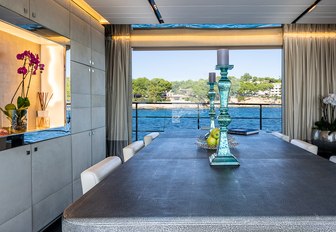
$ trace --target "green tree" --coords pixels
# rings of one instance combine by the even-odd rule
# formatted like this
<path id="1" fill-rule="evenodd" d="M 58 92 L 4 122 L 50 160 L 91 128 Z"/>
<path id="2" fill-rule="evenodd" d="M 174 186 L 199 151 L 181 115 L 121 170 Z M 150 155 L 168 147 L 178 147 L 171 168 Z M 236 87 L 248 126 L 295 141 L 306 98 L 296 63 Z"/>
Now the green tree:
<path id="1" fill-rule="evenodd" d="M 241 82 L 240 83 L 240 87 L 238 91 L 238 94 L 242 96 L 250 96 L 255 95 L 258 90 L 257 86 L 253 83 L 251 82 L 247 82 L 243 81 Z"/>
<path id="2" fill-rule="evenodd" d="M 150 84 L 150 80 L 145 77 L 143 77 L 141 78 L 133 79 L 132 81 L 132 85 L 133 91 L 132 89 L 133 97 L 133 101 L 145 101 L 146 98 L 148 94 L 148 89 Z"/>
<path id="3" fill-rule="evenodd" d="M 240 87 L 240 80 L 234 76 L 229 76 L 228 78 L 230 79 L 231 83 L 230 97 L 231 96 L 236 96 L 238 93 L 238 91 Z"/>
<path id="4" fill-rule="evenodd" d="M 161 78 L 155 78 L 151 80 L 148 87 L 148 100 L 151 102 L 155 102 L 162 101 L 166 99 L 166 95 L 172 88 L 172 83 Z"/>
<path id="5" fill-rule="evenodd" d="M 248 73 L 246 73 L 242 76 L 241 76 L 240 80 L 245 82 L 249 82 L 253 80 L 253 77 Z"/>

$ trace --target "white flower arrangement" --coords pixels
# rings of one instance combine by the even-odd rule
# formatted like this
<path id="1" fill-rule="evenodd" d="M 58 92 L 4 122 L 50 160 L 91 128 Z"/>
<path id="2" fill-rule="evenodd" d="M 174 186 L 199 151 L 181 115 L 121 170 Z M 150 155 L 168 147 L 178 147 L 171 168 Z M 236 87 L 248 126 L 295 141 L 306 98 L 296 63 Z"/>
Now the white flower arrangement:
<path id="1" fill-rule="evenodd" d="M 327 97 L 321 98 L 321 106 L 322 116 L 320 120 L 316 122 L 315 123 L 316 128 L 320 130 L 336 131 L 335 109 L 336 107 L 336 95 L 334 92 L 333 94 L 329 94 Z"/>
<path id="2" fill-rule="evenodd" d="M 336 106 L 336 95 L 335 93 L 333 94 L 329 94 L 327 97 L 323 98 L 323 103 L 328 105 L 329 104 L 333 106 Z"/>

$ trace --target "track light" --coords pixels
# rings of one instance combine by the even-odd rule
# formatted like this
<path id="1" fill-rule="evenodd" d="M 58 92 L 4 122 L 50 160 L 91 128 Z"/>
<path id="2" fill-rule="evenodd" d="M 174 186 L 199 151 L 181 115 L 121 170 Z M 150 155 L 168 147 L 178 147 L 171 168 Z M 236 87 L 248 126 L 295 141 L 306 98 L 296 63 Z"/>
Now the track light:
<path id="1" fill-rule="evenodd" d="M 317 0 L 309 7 L 300 15 L 291 23 L 294 24 L 301 18 L 306 14 L 309 13 L 315 9 L 317 5 L 321 0 Z"/>
<path id="2" fill-rule="evenodd" d="M 158 7 L 155 2 L 154 0 L 148 0 L 148 1 L 152 8 L 154 12 L 156 17 L 160 24 L 164 23 L 164 22 L 160 13 Z"/>

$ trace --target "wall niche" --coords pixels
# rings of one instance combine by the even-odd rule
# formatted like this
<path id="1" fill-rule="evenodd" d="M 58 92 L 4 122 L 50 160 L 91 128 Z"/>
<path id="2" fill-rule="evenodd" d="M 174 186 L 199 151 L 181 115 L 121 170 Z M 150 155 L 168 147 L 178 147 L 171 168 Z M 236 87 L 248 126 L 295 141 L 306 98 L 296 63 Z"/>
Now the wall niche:
<path id="1" fill-rule="evenodd" d="M 25 82 L 25 91 L 29 85 L 28 97 L 30 104 L 27 110 L 27 128 L 23 130 L 14 130 L 10 118 L 0 111 L 0 136 L 4 136 L 12 134 L 58 127 L 64 127 L 66 120 L 66 65 L 66 53 L 68 47 L 66 43 L 57 43 L 27 30 L 22 29 L 6 22 L 0 21 L 0 107 L 4 109 L 6 105 L 10 103 L 13 96 L 22 81 L 22 74 L 18 74 L 18 68 L 23 66 L 23 60 L 18 60 L 16 55 L 28 51 L 34 54 L 38 54 L 41 64 L 44 64 L 44 69 L 41 74 L 38 69 L 36 75 L 32 75 L 30 85 L 28 75 Z M 21 94 L 21 87 L 20 87 L 12 103 L 18 107 L 17 99 Z M 41 109 L 41 99 L 44 103 L 48 102 L 47 109 Z M 39 120 L 42 116 L 43 123 Z M 62 41 L 70 42 L 62 38 Z"/>

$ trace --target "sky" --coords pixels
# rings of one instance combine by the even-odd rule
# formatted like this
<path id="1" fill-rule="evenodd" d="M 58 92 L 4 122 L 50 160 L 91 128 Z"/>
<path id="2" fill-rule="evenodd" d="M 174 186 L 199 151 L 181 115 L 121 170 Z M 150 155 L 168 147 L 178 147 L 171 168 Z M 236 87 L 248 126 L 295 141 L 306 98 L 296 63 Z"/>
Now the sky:
<path id="1" fill-rule="evenodd" d="M 203 50 L 191 51 L 187 51 L 133 51 L 132 58 L 132 71 L 133 79 L 141 77 L 146 77 L 150 79 L 157 78 L 162 78 L 170 81 L 208 79 L 208 72 L 216 72 L 219 77 L 219 71 L 215 69 L 217 61 L 217 50 Z M 234 65 L 233 69 L 229 71 L 229 76 L 240 77 L 246 73 L 248 73 L 253 76 L 262 77 L 270 77 L 281 78 L 282 50 L 280 49 L 260 49 L 256 50 L 230 50 L 230 64 Z"/>

